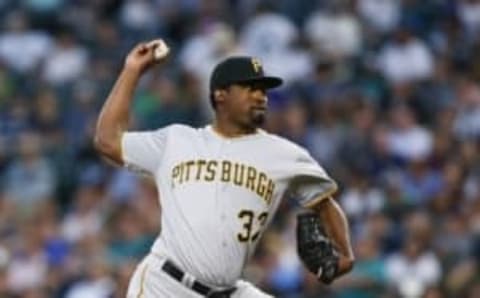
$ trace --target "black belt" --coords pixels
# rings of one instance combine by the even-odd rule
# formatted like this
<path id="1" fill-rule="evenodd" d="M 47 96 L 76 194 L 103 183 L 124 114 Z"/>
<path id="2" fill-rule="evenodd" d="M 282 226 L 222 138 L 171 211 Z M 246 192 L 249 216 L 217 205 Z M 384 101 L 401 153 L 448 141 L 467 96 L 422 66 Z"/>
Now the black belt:
<path id="1" fill-rule="evenodd" d="M 211 298 L 229 298 L 236 289 L 237 288 L 233 288 L 221 291 L 216 291 L 212 289 L 212 288 L 197 281 L 194 281 L 191 286 L 191 289 L 201 295 Z M 168 260 L 162 265 L 162 270 L 181 283 L 182 283 L 185 273 L 170 261 Z"/>

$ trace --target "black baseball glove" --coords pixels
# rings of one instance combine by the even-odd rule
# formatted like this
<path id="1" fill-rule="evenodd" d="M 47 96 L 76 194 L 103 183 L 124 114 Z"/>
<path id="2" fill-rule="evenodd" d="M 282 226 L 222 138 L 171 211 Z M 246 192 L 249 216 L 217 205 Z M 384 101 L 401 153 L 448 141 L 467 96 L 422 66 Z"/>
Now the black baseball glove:
<path id="1" fill-rule="evenodd" d="M 338 271 L 338 253 L 331 241 L 325 233 L 325 232 L 319 217 L 313 213 L 305 213 L 297 215 L 297 247 L 299 256 L 302 261 L 309 271 L 316 275 L 324 284 L 329 284 L 336 278 Z"/>

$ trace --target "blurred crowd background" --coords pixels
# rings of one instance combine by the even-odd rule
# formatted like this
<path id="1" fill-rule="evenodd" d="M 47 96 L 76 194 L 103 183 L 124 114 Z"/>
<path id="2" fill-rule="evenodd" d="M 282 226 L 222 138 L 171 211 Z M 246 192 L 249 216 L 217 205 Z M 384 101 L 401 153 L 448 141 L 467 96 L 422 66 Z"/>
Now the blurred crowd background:
<path id="1" fill-rule="evenodd" d="M 49 297 L 86 298 L 124 297 L 130 275 L 159 232 L 159 208 L 153 183 L 101 161 L 91 146 L 96 117 L 129 49 L 139 41 L 164 37 L 172 50 L 167 64 L 147 74 L 142 80 L 132 107 L 132 129 L 154 129 L 174 122 L 200 126 L 211 120 L 207 83 L 212 66 L 227 55 L 244 54 L 259 56 L 268 72 L 285 78 L 286 86 L 269 94 L 269 112 L 266 129 L 306 147 L 340 185 L 337 197 L 349 217 L 357 262 L 354 271 L 328 287 L 321 286 L 298 261 L 295 244 L 295 213 L 299 209 L 293 200 L 285 200 L 246 271 L 245 277 L 278 297 L 369 298 L 381 297 L 480 298 L 480 161 L 479 157 L 480 123 L 480 0 L 275 0 L 0 0 L 0 297 L 44 298 Z"/>

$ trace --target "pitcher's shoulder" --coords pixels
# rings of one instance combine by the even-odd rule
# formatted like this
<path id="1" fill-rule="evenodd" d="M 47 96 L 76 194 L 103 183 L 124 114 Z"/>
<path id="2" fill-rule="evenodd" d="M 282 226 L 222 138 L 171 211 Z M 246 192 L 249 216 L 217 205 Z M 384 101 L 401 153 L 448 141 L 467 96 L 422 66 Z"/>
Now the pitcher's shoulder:
<path id="1" fill-rule="evenodd" d="M 199 129 L 188 125 L 182 124 L 172 124 L 164 128 L 167 129 L 170 134 L 173 134 L 177 136 L 191 136 L 199 133 Z"/>
<path id="2" fill-rule="evenodd" d="M 263 138 L 273 150 L 280 150 L 294 154 L 299 154 L 307 152 L 307 150 L 299 145 L 281 136 L 263 131 L 262 132 Z"/>

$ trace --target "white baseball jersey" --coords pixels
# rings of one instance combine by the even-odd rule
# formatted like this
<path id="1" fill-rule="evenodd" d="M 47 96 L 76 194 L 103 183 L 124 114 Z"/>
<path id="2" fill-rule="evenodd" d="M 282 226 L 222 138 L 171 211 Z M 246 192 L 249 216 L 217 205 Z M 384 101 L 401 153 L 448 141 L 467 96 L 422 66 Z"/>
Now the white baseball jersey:
<path id="1" fill-rule="evenodd" d="M 260 129 L 257 133 L 233 138 L 225 138 L 214 131 L 211 126 L 196 129 L 181 125 L 173 125 L 155 131 L 123 133 L 122 142 L 122 155 L 126 166 L 136 171 L 148 172 L 154 176 L 158 188 L 162 209 L 161 223 L 162 231 L 151 249 L 154 253 L 167 256 L 181 268 L 206 284 L 219 287 L 230 287 L 240 276 L 260 237 L 276 211 L 282 197 L 287 193 L 298 200 L 303 207 L 312 205 L 336 191 L 336 184 L 309 154 L 306 150 L 282 138 L 269 134 Z"/>

